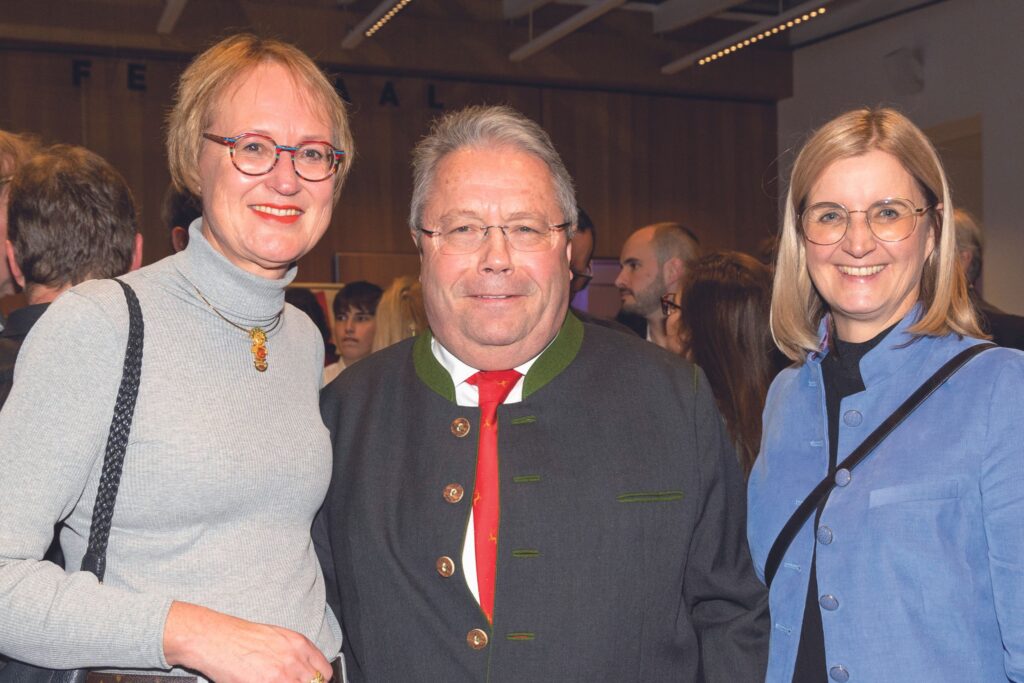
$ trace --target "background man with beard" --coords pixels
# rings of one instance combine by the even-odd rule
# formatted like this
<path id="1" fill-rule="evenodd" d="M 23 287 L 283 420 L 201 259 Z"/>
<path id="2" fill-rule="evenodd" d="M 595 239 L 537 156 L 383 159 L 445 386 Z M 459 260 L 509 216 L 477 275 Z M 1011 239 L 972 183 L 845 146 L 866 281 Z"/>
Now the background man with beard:
<path id="1" fill-rule="evenodd" d="M 647 339 L 664 348 L 668 345 L 665 325 L 665 317 L 661 308 L 661 297 L 668 293 L 676 291 L 679 281 L 684 277 L 687 267 L 701 255 L 697 237 L 687 228 L 676 222 L 660 222 L 640 228 L 629 237 L 623 247 L 620 258 L 622 269 L 614 284 L 620 291 L 622 303 L 622 312 L 643 317 L 647 322 Z"/>
<path id="2" fill-rule="evenodd" d="M 349 369 L 322 392 L 321 409 L 336 449 L 332 484 L 314 530 L 331 602 L 343 624 L 349 681 L 364 681 L 756 681 L 764 678 L 768 625 L 764 588 L 754 577 L 744 536 L 744 483 L 706 381 L 698 369 L 631 336 L 582 322 L 569 312 L 571 238 L 577 214 L 572 181 L 543 129 L 508 107 L 473 107 L 444 116 L 414 151 L 414 186 L 410 223 L 421 254 L 421 281 L 431 330 L 378 352 Z M 623 387 L 643 387 L 625 397 Z"/>
<path id="3" fill-rule="evenodd" d="M 580 207 L 578 212 L 576 229 L 571 239 L 570 262 L 570 271 L 572 275 L 570 286 L 570 309 L 574 315 L 582 321 L 610 328 L 626 334 L 635 334 L 633 329 L 619 322 L 602 318 L 580 309 L 573 304 L 578 295 L 586 289 L 593 277 L 591 262 L 596 245 L 596 228 L 590 216 Z"/>

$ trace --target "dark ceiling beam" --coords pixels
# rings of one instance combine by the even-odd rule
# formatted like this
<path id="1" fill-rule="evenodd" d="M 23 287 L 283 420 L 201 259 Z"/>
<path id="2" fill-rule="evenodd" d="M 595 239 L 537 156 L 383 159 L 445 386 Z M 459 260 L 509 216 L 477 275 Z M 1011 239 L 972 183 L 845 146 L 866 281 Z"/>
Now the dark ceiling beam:
<path id="1" fill-rule="evenodd" d="M 483 23 L 473 17 L 414 14 L 392 22 L 353 51 L 341 48 L 341 40 L 378 0 L 364 5 L 358 14 L 322 0 L 278 2 L 262 0 L 223 0 L 230 3 L 239 28 L 278 26 L 278 35 L 309 53 L 332 74 L 377 74 L 384 80 L 407 76 L 425 78 L 439 84 L 439 98 L 443 101 L 444 91 L 458 83 L 488 83 L 500 88 L 507 84 L 662 95 L 706 97 L 760 102 L 784 99 L 792 94 L 791 54 L 784 50 L 768 50 L 723 61 L 712 72 L 702 68 L 667 78 L 658 68 L 673 57 L 698 49 L 700 40 L 668 41 L 651 33 L 645 16 L 630 12 L 625 18 L 635 32 L 610 41 L 608 32 L 589 24 L 523 62 L 510 62 L 509 53 L 527 40 L 522 25 L 511 28 L 498 17 Z M 15 23 L 0 10 L 0 62 L 6 51 L 42 51 L 86 57 L 104 56 L 185 63 L 208 46 L 210 37 L 223 30 L 226 6 L 207 0 L 188 3 L 172 34 L 162 36 L 154 30 L 165 0 L 150 5 L 151 11 L 128 13 L 118 22 L 111 0 L 52 0 L 61 12 L 40 8 Z M 412 96 L 396 81 L 404 106 Z M 89 22 L 99 9 L 108 12 L 103 21 Z M 603 17 L 601 23 L 627 10 L 623 8 Z M 36 7 L 36 0 L 23 0 L 27 6 Z M 495 1 L 494 15 L 501 9 Z"/>
<path id="2" fill-rule="evenodd" d="M 172 33 L 186 5 L 188 0 L 167 0 L 156 28 L 158 34 L 166 35 Z"/>
<path id="3" fill-rule="evenodd" d="M 690 25 L 741 4 L 743 0 L 667 0 L 656 7 L 653 13 L 653 33 L 663 33 Z"/>
<path id="4" fill-rule="evenodd" d="M 627 0 L 599 0 L 592 5 L 568 18 L 510 53 L 509 59 L 514 62 L 520 62 L 542 50 L 575 31 L 579 28 L 597 19 L 606 13 L 624 4 Z"/>
<path id="5" fill-rule="evenodd" d="M 547 4 L 550 4 L 552 0 L 502 0 L 502 14 L 505 19 L 515 19 L 524 16 L 537 9 Z"/>

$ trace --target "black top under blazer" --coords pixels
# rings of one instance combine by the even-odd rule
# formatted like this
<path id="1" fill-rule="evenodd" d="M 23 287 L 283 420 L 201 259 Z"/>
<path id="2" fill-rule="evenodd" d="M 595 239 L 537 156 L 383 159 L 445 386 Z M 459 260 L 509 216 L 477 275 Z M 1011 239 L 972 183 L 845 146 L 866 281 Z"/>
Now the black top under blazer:
<path id="1" fill-rule="evenodd" d="M 763 680 L 767 656 L 768 624 L 766 592 L 754 574 L 745 538 L 745 488 L 735 455 L 702 372 L 650 343 L 568 317 L 559 335 L 526 374 L 522 403 L 499 406 L 500 526 L 493 628 L 466 586 L 460 564 L 475 479 L 478 409 L 456 406 L 451 378 L 431 353 L 429 333 L 379 352 L 349 368 L 322 392 L 321 411 L 333 438 L 335 462 L 331 487 L 313 532 L 327 577 L 328 599 L 342 623 L 350 682 L 675 681 L 753 682 Z"/>

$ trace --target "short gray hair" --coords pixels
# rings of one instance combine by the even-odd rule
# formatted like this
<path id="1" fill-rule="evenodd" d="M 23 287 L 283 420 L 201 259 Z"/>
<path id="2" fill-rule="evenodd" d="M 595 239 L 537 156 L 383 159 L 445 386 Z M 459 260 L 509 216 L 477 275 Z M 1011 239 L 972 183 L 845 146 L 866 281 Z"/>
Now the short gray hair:
<path id="1" fill-rule="evenodd" d="M 654 230 L 652 242 L 659 266 L 663 265 L 672 258 L 679 258 L 688 266 L 697 260 L 701 255 L 699 240 L 692 230 L 677 222 L 661 222 L 650 225 Z"/>
<path id="2" fill-rule="evenodd" d="M 509 146 L 536 157 L 547 165 L 552 176 L 556 198 L 563 215 L 562 222 L 570 222 L 566 233 L 570 240 L 576 228 L 578 211 L 573 181 L 547 133 L 535 122 L 508 106 L 486 106 L 478 105 L 451 112 L 435 120 L 428 135 L 419 142 L 413 152 L 413 189 L 409 221 L 414 240 L 419 244 L 422 216 L 439 165 L 446 156 L 460 149 L 470 147 L 480 148 Z"/>

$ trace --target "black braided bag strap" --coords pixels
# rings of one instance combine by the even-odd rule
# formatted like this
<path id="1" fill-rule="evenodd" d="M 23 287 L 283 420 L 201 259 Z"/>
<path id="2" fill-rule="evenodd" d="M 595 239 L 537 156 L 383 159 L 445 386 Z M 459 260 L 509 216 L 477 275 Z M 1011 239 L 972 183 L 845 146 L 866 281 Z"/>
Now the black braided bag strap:
<path id="1" fill-rule="evenodd" d="M 120 480 L 140 382 L 144 333 L 144 325 L 141 308 L 137 296 L 131 287 L 119 279 L 113 278 L 124 289 L 129 315 L 129 332 L 121 379 L 109 432 L 99 486 L 92 517 L 88 547 L 81 563 L 81 569 L 95 574 L 101 582 L 104 578 L 106 555 L 113 512 Z"/>

